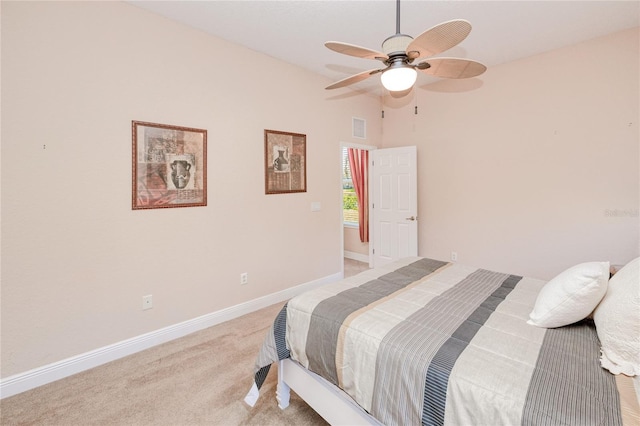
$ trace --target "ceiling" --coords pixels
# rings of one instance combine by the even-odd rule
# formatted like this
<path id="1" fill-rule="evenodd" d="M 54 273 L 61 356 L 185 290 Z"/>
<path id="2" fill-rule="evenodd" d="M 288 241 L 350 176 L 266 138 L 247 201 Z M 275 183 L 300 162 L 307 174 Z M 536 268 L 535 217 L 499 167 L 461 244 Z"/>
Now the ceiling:
<path id="1" fill-rule="evenodd" d="M 324 47 L 325 41 L 340 41 L 380 51 L 383 40 L 396 33 L 396 4 L 395 0 L 253 1 L 130 1 L 129 3 L 227 40 L 328 77 L 329 83 L 369 69 L 381 68 L 383 64 L 375 60 L 361 59 L 339 54 Z M 469 36 L 459 45 L 437 56 L 446 56 L 473 59 L 483 63 L 489 67 L 547 51 L 626 29 L 640 26 L 640 0 L 614 1 L 454 1 L 402 0 L 400 29 L 402 33 L 415 37 L 435 25 L 453 19 L 465 19 L 471 22 L 473 28 Z M 346 88 L 335 89 L 336 92 L 356 89 L 365 91 L 380 90 L 379 75 Z M 417 84 L 427 84 L 436 78 L 421 74 Z"/>

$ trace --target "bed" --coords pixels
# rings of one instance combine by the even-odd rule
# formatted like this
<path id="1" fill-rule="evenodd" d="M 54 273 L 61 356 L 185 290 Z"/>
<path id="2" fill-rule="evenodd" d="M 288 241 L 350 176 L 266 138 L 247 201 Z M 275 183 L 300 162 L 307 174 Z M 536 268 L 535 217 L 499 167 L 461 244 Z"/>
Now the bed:
<path id="1" fill-rule="evenodd" d="M 612 324 L 595 315 L 608 298 L 609 278 L 608 263 L 597 262 L 581 265 L 578 271 L 569 270 L 549 282 L 426 258 L 405 258 L 382 267 L 309 291 L 288 301 L 275 320 L 257 357 L 254 382 L 244 401 L 253 406 L 272 364 L 278 363 L 278 403 L 282 409 L 288 405 L 289 388 L 293 390 L 331 424 L 437 425 L 446 424 L 519 424 L 546 425 L 571 424 L 608 425 L 639 424 L 638 382 L 630 377 L 638 374 L 638 337 L 625 337 L 618 343 L 627 346 L 619 353 L 631 358 L 628 364 L 613 356 L 613 365 L 627 374 L 614 374 L 603 367 L 604 349 L 596 325 L 600 319 L 604 329 Z M 615 312 L 614 328 L 620 329 L 619 321 L 630 322 L 634 328 L 640 321 L 634 298 L 622 293 L 637 292 L 637 270 L 640 264 L 634 261 L 621 276 L 632 278 L 625 280 L 631 291 L 619 284 L 607 311 Z M 623 298 L 630 312 L 615 307 Z"/>

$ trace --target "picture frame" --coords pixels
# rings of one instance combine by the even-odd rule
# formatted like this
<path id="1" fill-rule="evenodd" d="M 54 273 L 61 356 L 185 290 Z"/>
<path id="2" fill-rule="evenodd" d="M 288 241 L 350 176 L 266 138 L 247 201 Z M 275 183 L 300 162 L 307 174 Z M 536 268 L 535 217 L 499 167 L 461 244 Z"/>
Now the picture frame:
<path id="1" fill-rule="evenodd" d="M 265 194 L 279 194 L 305 192 L 307 191 L 306 172 L 306 135 L 304 134 L 264 129 L 265 151 Z"/>
<path id="2" fill-rule="evenodd" d="M 207 130 L 194 128 L 138 121 L 132 121 L 132 210 L 165 208 L 207 206 Z"/>

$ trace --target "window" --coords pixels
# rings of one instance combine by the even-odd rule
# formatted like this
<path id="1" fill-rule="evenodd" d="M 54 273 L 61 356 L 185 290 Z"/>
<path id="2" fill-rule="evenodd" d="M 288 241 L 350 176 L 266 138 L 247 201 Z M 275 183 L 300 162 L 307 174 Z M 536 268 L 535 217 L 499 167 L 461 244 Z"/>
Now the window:
<path id="1" fill-rule="evenodd" d="M 348 148 L 344 147 L 342 151 L 342 175 L 343 197 L 343 216 L 344 224 L 355 226 L 358 226 L 359 217 L 357 197 L 353 185 L 348 154 Z"/>

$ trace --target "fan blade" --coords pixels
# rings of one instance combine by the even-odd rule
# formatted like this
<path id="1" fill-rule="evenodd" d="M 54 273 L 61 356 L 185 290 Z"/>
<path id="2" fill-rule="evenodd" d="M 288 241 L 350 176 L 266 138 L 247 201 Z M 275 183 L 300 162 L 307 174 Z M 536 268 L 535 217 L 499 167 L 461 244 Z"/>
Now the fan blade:
<path id="1" fill-rule="evenodd" d="M 478 62 L 472 60 L 456 58 L 441 58 L 432 58 L 420 63 L 415 68 L 426 74 L 444 78 L 457 79 L 461 79 L 475 77 L 485 72 L 487 68 L 486 66 Z"/>
<path id="2" fill-rule="evenodd" d="M 387 60 L 389 58 L 386 54 L 366 48 L 346 43 L 329 41 L 325 43 L 325 46 L 330 49 L 339 53 L 348 55 L 360 58 L 369 59 L 377 59 L 383 61 Z"/>
<path id="3" fill-rule="evenodd" d="M 425 57 L 437 54 L 447 50 L 455 46 L 464 40 L 471 31 L 471 24 L 465 20 L 452 20 L 437 25 L 427 30 L 414 39 L 408 46 L 406 51 L 409 56 L 416 55 L 411 52 L 419 52 L 418 57 Z"/>
<path id="4" fill-rule="evenodd" d="M 335 89 L 338 88 L 353 84 L 360 81 L 364 80 L 373 75 L 383 71 L 379 69 L 373 69 L 356 74 L 341 80 L 330 85 L 325 88 L 327 90 Z"/>

